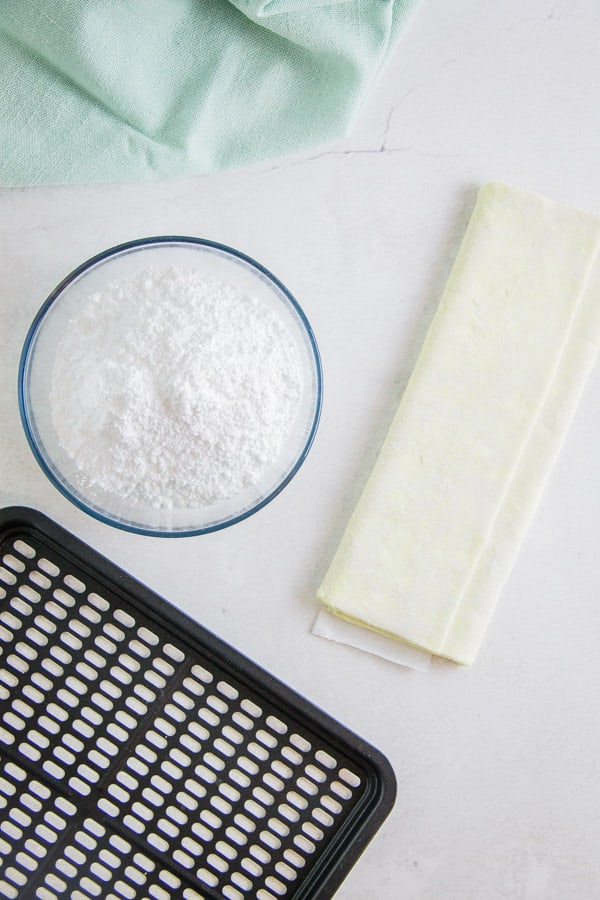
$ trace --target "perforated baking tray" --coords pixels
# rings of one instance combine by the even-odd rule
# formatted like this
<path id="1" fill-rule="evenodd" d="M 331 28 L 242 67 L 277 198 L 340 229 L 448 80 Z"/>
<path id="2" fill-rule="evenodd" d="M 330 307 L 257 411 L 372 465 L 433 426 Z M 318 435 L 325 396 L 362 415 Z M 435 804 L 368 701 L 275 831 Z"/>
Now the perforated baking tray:
<path id="1" fill-rule="evenodd" d="M 23 507 L 0 510 L 0 897 L 87 900 L 264 900 L 330 898 L 392 807 L 396 781 L 388 762 L 378 751 L 41 514 Z"/>

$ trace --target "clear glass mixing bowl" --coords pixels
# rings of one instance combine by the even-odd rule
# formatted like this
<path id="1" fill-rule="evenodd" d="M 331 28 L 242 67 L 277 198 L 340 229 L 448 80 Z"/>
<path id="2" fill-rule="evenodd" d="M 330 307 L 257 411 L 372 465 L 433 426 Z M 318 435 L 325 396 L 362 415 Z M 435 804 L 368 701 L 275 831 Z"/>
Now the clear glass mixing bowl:
<path id="1" fill-rule="evenodd" d="M 235 249 L 210 241 L 193 237 L 161 236 L 132 241 L 107 250 L 80 265 L 61 282 L 44 302 L 30 328 L 22 350 L 19 374 L 19 407 L 24 430 L 35 457 L 48 478 L 70 501 L 90 515 L 108 524 L 136 533 L 174 537 L 206 533 L 229 526 L 255 513 L 275 497 L 299 470 L 311 447 L 318 425 L 322 401 L 322 372 L 318 348 L 310 325 L 300 306 L 283 284 L 262 265 Z M 111 283 L 127 280 L 150 267 L 172 266 L 196 270 L 204 276 L 217 278 L 264 303 L 279 317 L 294 341 L 302 367 L 303 391 L 294 423 L 279 456 L 257 483 L 226 500 L 199 507 L 179 506 L 156 508 L 112 494 L 95 486 L 82 487 L 80 475 L 73 460 L 61 444 L 52 420 L 51 388 L 53 368 L 58 346 L 68 324 L 91 296 Z"/>

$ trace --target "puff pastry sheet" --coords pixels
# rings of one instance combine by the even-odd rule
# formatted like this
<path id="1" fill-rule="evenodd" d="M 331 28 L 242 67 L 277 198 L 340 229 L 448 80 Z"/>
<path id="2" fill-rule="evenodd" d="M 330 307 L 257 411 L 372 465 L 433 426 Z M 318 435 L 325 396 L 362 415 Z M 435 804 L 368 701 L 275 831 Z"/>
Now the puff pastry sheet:
<path id="1" fill-rule="evenodd" d="M 502 184 L 483 185 L 454 266 L 410 380 L 377 461 L 319 591 L 318 601 L 338 616 L 467 666 L 474 661 L 499 597 L 565 435 L 596 355 L 600 336 L 600 220 L 590 214 L 556 204 L 546 198 Z"/>

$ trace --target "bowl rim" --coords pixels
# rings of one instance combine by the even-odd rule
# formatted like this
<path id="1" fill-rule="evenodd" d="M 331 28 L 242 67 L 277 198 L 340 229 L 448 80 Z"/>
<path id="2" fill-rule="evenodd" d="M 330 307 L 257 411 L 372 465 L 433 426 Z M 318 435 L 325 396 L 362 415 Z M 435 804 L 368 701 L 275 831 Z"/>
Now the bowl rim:
<path id="1" fill-rule="evenodd" d="M 285 285 L 266 267 L 250 256 L 226 244 L 200 237 L 180 235 L 157 235 L 130 240 L 110 247 L 90 257 L 67 274 L 49 294 L 38 310 L 27 332 L 20 356 L 18 372 L 18 403 L 21 422 L 30 448 L 38 464 L 55 488 L 75 506 L 98 521 L 124 531 L 147 536 L 172 538 L 197 536 L 222 530 L 249 518 L 269 503 L 286 487 L 302 466 L 313 443 L 320 421 L 323 399 L 323 378 L 321 358 L 316 339 L 309 321 L 300 304 Z M 242 512 L 207 526 L 165 530 L 124 521 L 96 509 L 75 495 L 57 475 L 38 444 L 28 409 L 26 387 L 31 369 L 32 349 L 36 338 L 50 309 L 68 287 L 88 271 L 110 258 L 148 247 L 162 245 L 199 246 L 222 253 L 244 263 L 262 275 L 276 287 L 296 313 L 307 336 L 316 378 L 314 409 L 310 430 L 302 448 L 289 471 L 271 491 L 250 507 Z"/>

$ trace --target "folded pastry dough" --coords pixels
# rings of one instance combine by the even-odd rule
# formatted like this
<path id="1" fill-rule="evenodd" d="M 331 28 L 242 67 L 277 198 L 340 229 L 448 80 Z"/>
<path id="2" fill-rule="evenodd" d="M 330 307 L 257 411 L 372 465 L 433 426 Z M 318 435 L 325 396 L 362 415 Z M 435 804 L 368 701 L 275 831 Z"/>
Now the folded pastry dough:
<path id="1" fill-rule="evenodd" d="M 558 205 L 542 197 L 501 184 L 482 186 L 456 261 L 415 368 L 378 459 L 318 593 L 319 602 L 339 616 L 468 666 L 474 661 L 500 593 L 537 504 L 594 360 L 600 339 L 600 220 L 587 213 Z"/>

